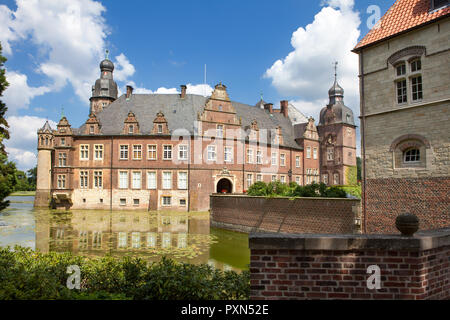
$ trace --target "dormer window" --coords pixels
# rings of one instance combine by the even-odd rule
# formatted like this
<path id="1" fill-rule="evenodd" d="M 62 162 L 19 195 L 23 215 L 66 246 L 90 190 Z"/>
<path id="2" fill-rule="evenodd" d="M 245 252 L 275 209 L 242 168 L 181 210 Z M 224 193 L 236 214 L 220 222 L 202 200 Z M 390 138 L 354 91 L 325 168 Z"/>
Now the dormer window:
<path id="1" fill-rule="evenodd" d="M 131 134 L 135 133 L 134 132 L 134 125 L 129 125 L 128 129 L 128 133 Z"/>
<path id="2" fill-rule="evenodd" d="M 89 131 L 90 129 L 90 134 L 94 134 L 94 127 L 95 126 L 91 125 Z"/>
<path id="3" fill-rule="evenodd" d="M 163 133 L 163 125 L 162 124 L 158 124 L 157 127 L 158 133 L 161 134 Z"/>
<path id="4" fill-rule="evenodd" d="M 449 5 L 450 3 L 450 1 L 448 0 L 431 0 L 431 10 L 436 10 L 441 9 Z"/>
<path id="5" fill-rule="evenodd" d="M 61 138 L 60 143 L 61 146 L 65 146 L 65 138 Z"/>

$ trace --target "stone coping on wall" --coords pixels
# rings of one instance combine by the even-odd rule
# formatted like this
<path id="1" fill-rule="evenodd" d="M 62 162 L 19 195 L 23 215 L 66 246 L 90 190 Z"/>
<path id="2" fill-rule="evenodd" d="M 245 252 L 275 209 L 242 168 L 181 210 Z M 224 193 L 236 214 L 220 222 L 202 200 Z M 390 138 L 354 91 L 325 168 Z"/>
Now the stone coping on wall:
<path id="1" fill-rule="evenodd" d="M 336 200 L 349 201 L 353 201 L 360 202 L 361 200 L 362 199 L 346 198 L 341 198 L 321 197 L 289 197 L 277 196 L 273 197 L 263 196 L 251 196 L 244 194 L 224 194 L 216 193 L 209 196 L 214 197 L 237 197 L 254 198 L 275 199 L 284 199 L 293 200 L 297 199 L 314 200 Z"/>
<path id="2" fill-rule="evenodd" d="M 338 251 L 371 249 L 374 250 L 428 250 L 440 247 L 450 246 L 450 227 L 441 229 L 418 232 L 411 237 L 396 235 L 370 234 L 299 234 L 273 233 L 251 233 L 249 236 L 249 247 L 252 249 L 277 249 L 300 250 L 340 250 Z"/>

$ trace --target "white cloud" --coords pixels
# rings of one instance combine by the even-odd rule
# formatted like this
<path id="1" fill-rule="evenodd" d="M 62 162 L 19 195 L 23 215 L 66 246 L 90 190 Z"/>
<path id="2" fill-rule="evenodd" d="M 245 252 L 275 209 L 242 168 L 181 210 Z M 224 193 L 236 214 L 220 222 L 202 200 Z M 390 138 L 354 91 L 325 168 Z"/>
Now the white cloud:
<path id="1" fill-rule="evenodd" d="M 186 88 L 187 94 L 195 94 L 199 95 L 208 96 L 213 92 L 213 88 L 207 84 L 201 84 L 195 85 L 191 84 L 187 84 L 187 90 Z"/>
<path id="2" fill-rule="evenodd" d="M 345 100 L 347 105 L 352 108 L 356 117 L 359 109 L 358 98 L 358 56 L 350 51 L 356 45 L 360 32 L 359 27 L 361 22 L 358 13 L 353 10 L 354 0 L 329 0 L 322 3 L 326 6 L 314 17 L 314 21 L 305 27 L 300 27 L 292 34 L 291 45 L 295 49 L 284 58 L 278 60 L 265 72 L 264 77 L 271 79 L 273 85 L 281 94 L 295 97 L 297 107 L 303 112 L 309 111 L 317 120 L 320 109 L 324 107 L 324 102 L 328 98 L 327 93 L 334 80 L 333 62 L 338 60 L 338 81 L 345 91 Z"/>
<path id="3" fill-rule="evenodd" d="M 176 94 L 181 92 L 178 88 L 169 88 L 161 87 L 154 91 L 141 87 L 136 87 L 136 84 L 132 81 L 130 81 L 129 84 L 134 87 L 135 87 L 133 93 L 140 94 Z M 188 94 L 193 94 L 207 96 L 211 95 L 213 88 L 207 84 L 190 84 L 190 83 L 185 86 L 187 87 L 186 92 Z"/>
<path id="4" fill-rule="evenodd" d="M 116 57 L 116 60 L 114 74 L 114 78 L 118 81 L 127 81 L 129 77 L 133 75 L 135 72 L 135 67 L 131 64 L 126 56 L 122 53 L 120 55 Z"/>
<path id="5" fill-rule="evenodd" d="M 36 165 L 37 139 L 37 130 L 44 126 L 46 119 L 34 116 L 9 116 L 7 119 L 9 125 L 10 139 L 5 142 L 6 150 L 9 154 L 9 158 L 16 162 L 19 169 L 24 170 L 30 169 Z M 55 129 L 57 124 L 53 121 L 49 120 L 51 127 Z"/>
<path id="6" fill-rule="evenodd" d="M 28 109 L 30 102 L 35 96 L 40 96 L 52 90 L 48 87 L 44 86 L 40 87 L 30 87 L 28 84 L 28 80 L 27 76 L 18 72 L 6 70 L 6 78 L 9 84 L 8 88 L 4 91 L 4 95 L 3 99 L 6 104 L 8 108 L 8 114 L 14 114 L 20 109 Z"/>

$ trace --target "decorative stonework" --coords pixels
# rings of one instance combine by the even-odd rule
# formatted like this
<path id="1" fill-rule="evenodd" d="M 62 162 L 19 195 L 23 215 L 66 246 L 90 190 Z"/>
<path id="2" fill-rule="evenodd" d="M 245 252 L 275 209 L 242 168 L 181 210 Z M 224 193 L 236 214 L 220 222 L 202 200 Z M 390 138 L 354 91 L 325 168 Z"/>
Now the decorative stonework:
<path id="1" fill-rule="evenodd" d="M 84 133 L 87 134 L 100 134 L 101 132 L 101 127 L 100 123 L 97 118 L 95 114 L 96 113 L 91 112 L 88 119 L 85 124 L 86 124 L 85 131 Z"/>
<path id="2" fill-rule="evenodd" d="M 399 60 L 405 57 L 412 56 L 421 56 L 426 54 L 426 48 L 423 46 L 412 46 L 405 48 L 393 54 L 388 58 L 388 62 L 392 65 L 396 64 Z"/>
<path id="3" fill-rule="evenodd" d="M 136 118 L 134 113 L 130 111 L 127 116 L 126 120 L 124 122 L 123 134 L 139 134 L 140 132 L 139 128 L 139 124 Z"/>
<path id="4" fill-rule="evenodd" d="M 170 134 L 167 121 L 164 115 L 160 110 L 157 114 L 157 117 L 154 119 L 153 124 L 154 122 L 153 128 L 151 133 L 154 134 Z"/>

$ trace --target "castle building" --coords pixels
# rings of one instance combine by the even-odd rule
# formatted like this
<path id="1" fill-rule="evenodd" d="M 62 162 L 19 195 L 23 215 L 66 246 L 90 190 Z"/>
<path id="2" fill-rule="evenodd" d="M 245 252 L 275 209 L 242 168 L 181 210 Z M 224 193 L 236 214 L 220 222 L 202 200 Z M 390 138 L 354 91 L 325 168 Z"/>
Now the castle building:
<path id="1" fill-rule="evenodd" d="M 359 55 L 361 127 L 363 166 L 363 215 L 366 233 L 395 233 L 395 220 L 397 215 L 404 213 L 412 213 L 418 216 L 421 229 L 434 229 L 448 226 L 450 222 L 450 74 L 450 10 L 449 1 L 435 0 L 397 0 L 382 18 L 356 46 L 353 51 Z"/>
<path id="2" fill-rule="evenodd" d="M 227 87 L 221 83 L 215 86 L 211 96 L 207 97 L 187 93 L 187 86 L 181 85 L 181 94 L 134 94 L 132 86 L 127 86 L 126 94 L 118 97 L 117 85 L 113 78 L 114 64 L 107 58 L 100 63 L 100 77 L 92 88 L 89 117 L 81 127 L 73 129 L 66 117 L 62 117 L 54 131 L 47 122 L 38 132 L 38 184 L 34 206 L 49 206 L 76 209 L 127 209 L 201 211 L 209 210 L 209 195 L 213 193 L 243 193 L 256 181 L 308 184 L 321 181 L 321 156 L 323 152 L 321 132 L 332 138 L 328 145 L 333 146 L 336 162 L 327 161 L 325 165 L 330 174 L 340 175 L 334 181 L 326 179 L 329 184 L 341 184 L 345 182 L 344 167 L 356 162 L 346 159 L 348 146 L 341 137 L 348 126 L 354 129 L 352 112 L 342 102 L 343 90 L 339 91 L 336 83 L 330 91 L 330 112 L 336 116 L 321 124 L 319 132 L 312 118 L 307 118 L 287 101 L 281 101 L 279 110 L 262 100 L 253 106 L 233 101 L 229 98 Z"/>

